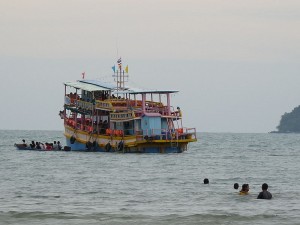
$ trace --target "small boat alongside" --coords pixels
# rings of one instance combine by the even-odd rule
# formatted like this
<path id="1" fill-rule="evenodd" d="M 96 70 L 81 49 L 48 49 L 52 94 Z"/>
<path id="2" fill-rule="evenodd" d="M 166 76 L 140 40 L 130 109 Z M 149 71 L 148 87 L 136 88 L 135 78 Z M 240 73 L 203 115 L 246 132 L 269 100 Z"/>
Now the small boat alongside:
<path id="1" fill-rule="evenodd" d="M 71 149 L 67 146 L 66 145 L 63 149 L 62 146 L 61 147 L 59 140 L 56 144 L 56 140 L 54 143 L 48 143 L 46 142 L 45 144 L 40 142 L 36 142 L 32 141 L 31 144 L 26 144 L 24 139 L 23 141 L 22 139 L 22 143 L 20 144 L 15 143 L 14 146 L 15 146 L 17 150 L 23 150 L 40 151 L 68 151 Z"/>
<path id="2" fill-rule="evenodd" d="M 23 144 L 19 144 L 15 143 L 14 145 L 17 149 L 18 150 L 42 150 L 40 149 L 34 149 L 29 146 Z"/>
<path id="3" fill-rule="evenodd" d="M 15 146 L 17 150 L 24 150 L 39 151 L 69 151 L 68 148 L 61 149 L 57 149 L 49 148 L 50 149 L 42 148 L 33 148 L 29 146 L 26 146 L 22 144 L 19 144 L 15 143 L 14 146 Z"/>

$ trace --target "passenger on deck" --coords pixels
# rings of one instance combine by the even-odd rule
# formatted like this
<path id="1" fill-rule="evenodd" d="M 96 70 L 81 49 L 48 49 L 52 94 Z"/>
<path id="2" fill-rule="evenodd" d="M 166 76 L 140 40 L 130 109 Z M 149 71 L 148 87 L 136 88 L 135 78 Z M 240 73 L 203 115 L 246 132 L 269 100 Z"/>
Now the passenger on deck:
<path id="1" fill-rule="evenodd" d="M 43 143 L 39 143 L 42 150 L 45 150 L 45 145 Z"/>
<path id="2" fill-rule="evenodd" d="M 106 119 L 103 123 L 103 126 L 102 126 L 105 131 L 108 127 L 108 123 Z"/>
<path id="3" fill-rule="evenodd" d="M 102 92 L 101 97 L 101 99 L 102 101 L 106 99 L 106 96 L 104 92 Z"/>
<path id="4" fill-rule="evenodd" d="M 36 149 L 41 149 L 40 143 L 38 142 L 36 142 Z"/>
<path id="5" fill-rule="evenodd" d="M 60 142 L 60 141 L 57 142 L 58 148 L 58 150 L 62 150 L 62 146 Z"/>
<path id="6" fill-rule="evenodd" d="M 36 146 L 34 141 L 32 141 L 30 145 L 30 146 L 33 150 L 35 147 Z"/>
<path id="7" fill-rule="evenodd" d="M 182 113 L 180 107 L 177 107 L 177 115 L 180 117 L 182 117 Z"/>
<path id="8" fill-rule="evenodd" d="M 54 141 L 53 148 L 54 150 L 58 150 L 58 146 L 56 142 L 57 141 Z"/>
<path id="9" fill-rule="evenodd" d="M 104 134 L 105 133 L 105 129 L 103 129 L 103 124 L 101 119 L 98 123 L 97 128 L 98 126 L 98 130 L 100 134 Z"/>
<path id="10" fill-rule="evenodd" d="M 45 143 L 46 147 L 46 150 L 52 150 L 52 147 L 50 143 Z"/>

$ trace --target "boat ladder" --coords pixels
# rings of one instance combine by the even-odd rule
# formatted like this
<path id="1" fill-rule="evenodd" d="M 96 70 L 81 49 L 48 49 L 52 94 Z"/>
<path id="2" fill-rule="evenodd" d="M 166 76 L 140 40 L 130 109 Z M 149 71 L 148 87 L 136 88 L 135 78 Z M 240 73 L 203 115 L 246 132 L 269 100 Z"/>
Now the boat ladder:
<path id="1" fill-rule="evenodd" d="M 170 144 L 171 148 L 177 148 L 178 146 L 178 140 L 177 136 L 173 137 L 173 135 L 171 135 Z"/>
<path id="2" fill-rule="evenodd" d="M 170 137 L 171 136 L 170 140 L 170 144 L 171 148 L 177 148 L 178 146 L 178 137 L 175 135 L 174 137 L 171 131 L 170 133 Z M 168 119 L 167 121 L 169 130 L 175 130 L 174 124 L 172 119 Z"/>

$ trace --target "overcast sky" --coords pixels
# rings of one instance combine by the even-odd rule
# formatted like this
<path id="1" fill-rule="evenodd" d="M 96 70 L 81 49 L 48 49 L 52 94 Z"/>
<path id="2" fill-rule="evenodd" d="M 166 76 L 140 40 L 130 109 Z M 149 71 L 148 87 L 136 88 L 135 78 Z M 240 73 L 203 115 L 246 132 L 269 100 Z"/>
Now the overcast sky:
<path id="1" fill-rule="evenodd" d="M 184 117 L 183 122 L 185 127 L 196 127 L 198 132 L 268 132 L 276 129 L 282 114 L 289 112 L 300 104 L 300 0 L 133 0 L 4 0 L 0 0 L 0 77 L 1 103 L 0 129 L 63 130 L 63 122 L 58 118 L 58 113 L 63 107 L 64 82 L 81 79 L 81 73 L 85 71 L 87 79 L 113 75 L 111 67 L 120 55 L 124 64 L 129 65 L 130 80 L 142 87 L 177 90 L 181 91 L 173 97 L 173 105 L 181 107 Z"/>

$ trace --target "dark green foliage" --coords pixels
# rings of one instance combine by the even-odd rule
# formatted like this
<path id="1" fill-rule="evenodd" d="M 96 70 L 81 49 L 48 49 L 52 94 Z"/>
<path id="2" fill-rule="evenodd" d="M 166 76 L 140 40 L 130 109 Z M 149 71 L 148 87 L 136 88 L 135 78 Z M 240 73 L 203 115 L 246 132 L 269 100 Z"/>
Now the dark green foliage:
<path id="1" fill-rule="evenodd" d="M 281 117 L 280 124 L 277 126 L 278 132 L 283 133 L 290 133 L 288 132 L 300 133 L 300 106 L 299 106 L 295 108 L 290 113 L 286 113 Z"/>

